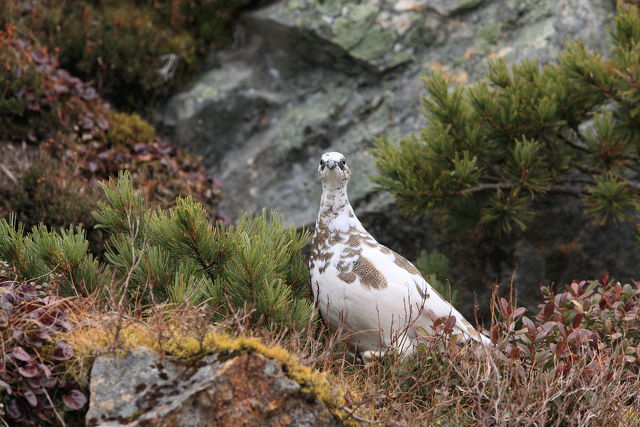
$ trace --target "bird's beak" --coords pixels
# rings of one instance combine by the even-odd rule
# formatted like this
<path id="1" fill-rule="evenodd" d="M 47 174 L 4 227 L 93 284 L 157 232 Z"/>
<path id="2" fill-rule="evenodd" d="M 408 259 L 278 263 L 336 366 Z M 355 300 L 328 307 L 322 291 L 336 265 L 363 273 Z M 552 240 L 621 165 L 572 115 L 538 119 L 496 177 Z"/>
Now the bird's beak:
<path id="1" fill-rule="evenodd" d="M 324 165 L 330 169 L 335 169 L 338 163 L 332 160 L 328 160 Z"/>

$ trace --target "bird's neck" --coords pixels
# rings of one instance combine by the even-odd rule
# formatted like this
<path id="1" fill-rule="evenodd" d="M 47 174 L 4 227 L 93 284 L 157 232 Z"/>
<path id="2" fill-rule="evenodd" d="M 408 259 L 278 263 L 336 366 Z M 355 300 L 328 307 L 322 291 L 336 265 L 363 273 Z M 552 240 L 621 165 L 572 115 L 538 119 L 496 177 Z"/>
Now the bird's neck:
<path id="1" fill-rule="evenodd" d="M 331 231 L 346 231 L 352 226 L 359 228 L 362 227 L 353 210 L 348 199 L 346 185 L 337 187 L 323 186 L 323 190 L 318 218 L 316 224 L 316 228 L 327 228 Z"/>

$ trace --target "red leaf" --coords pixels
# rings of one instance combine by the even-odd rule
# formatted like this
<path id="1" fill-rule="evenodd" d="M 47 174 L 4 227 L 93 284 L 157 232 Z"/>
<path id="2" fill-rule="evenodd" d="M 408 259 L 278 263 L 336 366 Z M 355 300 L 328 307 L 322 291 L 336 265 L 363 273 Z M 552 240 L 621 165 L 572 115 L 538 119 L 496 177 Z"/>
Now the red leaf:
<path id="1" fill-rule="evenodd" d="M 12 393 L 12 389 L 11 386 L 7 383 L 1 380 L 0 381 L 0 387 L 5 389 L 6 393 L 9 395 L 13 394 Z"/>
<path id="2" fill-rule="evenodd" d="M 498 341 L 498 329 L 497 325 L 493 325 L 491 328 L 490 332 L 491 338 L 492 343 L 497 343 Z"/>
<path id="3" fill-rule="evenodd" d="M 555 308 L 555 305 L 553 301 L 548 301 L 543 310 L 543 318 L 544 320 L 548 320 L 553 313 Z"/>
<path id="4" fill-rule="evenodd" d="M 26 362 L 30 362 L 33 360 L 33 356 L 32 356 L 25 350 L 21 347 L 17 346 L 12 349 L 12 353 L 13 357 L 19 360 Z"/>
<path id="5" fill-rule="evenodd" d="M 41 378 L 41 383 L 43 387 L 48 389 L 58 385 L 58 380 L 54 378 L 49 378 L 43 377 L 45 378 Z"/>
<path id="6" fill-rule="evenodd" d="M 98 118 L 98 124 L 100 128 L 104 130 L 108 130 L 110 128 L 110 124 L 106 119 L 102 118 Z"/>
<path id="7" fill-rule="evenodd" d="M 449 316 L 446 322 L 445 328 L 448 330 L 452 330 L 454 327 L 456 323 L 456 318 L 453 316 Z"/>
<path id="8" fill-rule="evenodd" d="M 39 364 L 40 369 L 41 369 L 47 378 L 51 377 L 51 373 L 52 375 L 50 368 L 45 364 Z"/>
<path id="9" fill-rule="evenodd" d="M 608 272 L 604 272 L 601 276 L 600 280 L 602 284 L 605 288 L 608 283 L 609 279 L 609 274 Z"/>
<path id="10" fill-rule="evenodd" d="M 575 296 L 579 294 L 580 288 L 578 282 L 575 281 L 571 283 L 571 293 Z"/>
<path id="11" fill-rule="evenodd" d="M 39 338 L 45 340 L 48 338 L 49 338 L 49 333 L 48 331 L 43 329 L 38 329 L 40 330 L 35 331 L 34 335 L 35 335 Z"/>
<path id="12" fill-rule="evenodd" d="M 524 316 L 523 318 L 522 316 L 522 322 L 524 326 L 528 329 L 529 333 L 534 334 L 536 333 L 536 329 L 535 325 L 532 320 L 531 321 L 528 317 Z"/>
<path id="13" fill-rule="evenodd" d="M 94 125 L 94 122 L 91 117 L 86 116 L 82 118 L 80 122 L 83 129 L 88 130 L 92 129 Z"/>
<path id="14" fill-rule="evenodd" d="M 11 399 L 8 404 L 7 407 L 7 413 L 9 417 L 15 420 L 20 421 L 24 419 L 24 414 L 20 408 L 16 399 Z"/>
<path id="15" fill-rule="evenodd" d="M 526 308 L 524 307 L 520 307 L 516 309 L 514 313 L 514 318 L 516 319 L 523 315 L 526 311 Z"/>
<path id="16" fill-rule="evenodd" d="M 97 93 L 93 87 L 87 87 L 83 92 L 81 95 L 84 100 L 89 101 L 90 101 L 96 98 L 97 94 Z"/>
<path id="17" fill-rule="evenodd" d="M 67 393 L 62 396 L 63 401 L 67 407 L 73 410 L 78 410 L 84 407 L 87 402 L 86 396 L 79 390 L 73 389 Z"/>
<path id="18" fill-rule="evenodd" d="M 42 386 L 41 377 L 37 376 L 38 377 L 28 378 L 26 379 L 27 383 L 28 383 L 30 388 L 36 390 L 40 390 Z"/>
<path id="19" fill-rule="evenodd" d="M 73 350 L 66 341 L 62 340 L 57 340 L 57 347 L 54 351 L 52 357 L 55 360 L 62 361 L 70 359 L 73 355 Z"/>
<path id="20" fill-rule="evenodd" d="M 499 306 L 500 310 L 503 315 L 503 316 L 508 317 L 510 313 L 509 306 L 508 302 L 503 298 L 501 297 L 499 300 Z"/>
<path id="21" fill-rule="evenodd" d="M 519 348 L 517 346 L 513 346 L 510 351 L 509 354 L 509 358 L 513 359 L 517 357 L 519 357 L 518 356 L 520 352 Z"/>
<path id="22" fill-rule="evenodd" d="M 537 333 L 535 338 L 535 342 L 538 342 L 545 338 L 548 335 L 548 331 L 547 331 L 543 329 Z"/>
<path id="23" fill-rule="evenodd" d="M 32 390 L 25 390 L 22 394 L 25 399 L 26 399 L 30 406 L 35 407 L 37 407 L 38 403 L 38 400 L 35 394 Z"/>
<path id="24" fill-rule="evenodd" d="M 26 365 L 18 368 L 18 372 L 24 377 L 28 378 L 32 378 L 39 374 L 39 370 L 38 365 L 34 360 Z"/>
<path id="25" fill-rule="evenodd" d="M 566 339 L 567 338 L 567 334 L 565 326 L 561 323 L 557 323 L 557 328 L 561 336 Z"/>
<path id="26" fill-rule="evenodd" d="M 12 336 L 15 341 L 19 343 L 23 343 L 26 341 L 26 337 L 24 333 L 21 329 L 16 329 L 12 331 Z"/>
<path id="27" fill-rule="evenodd" d="M 577 313 L 572 320 L 572 325 L 574 328 L 578 328 L 581 324 L 583 318 L 583 314 L 581 313 Z"/>

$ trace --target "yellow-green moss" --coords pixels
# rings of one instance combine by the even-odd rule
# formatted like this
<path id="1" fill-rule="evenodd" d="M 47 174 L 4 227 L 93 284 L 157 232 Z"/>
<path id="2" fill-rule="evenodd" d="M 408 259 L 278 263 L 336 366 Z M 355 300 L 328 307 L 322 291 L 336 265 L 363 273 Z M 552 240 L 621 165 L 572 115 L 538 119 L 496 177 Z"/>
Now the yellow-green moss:
<path id="1" fill-rule="evenodd" d="M 120 144 L 127 145 L 131 145 L 139 142 L 146 143 L 151 142 L 155 139 L 156 135 L 154 128 L 137 114 L 128 114 L 114 111 L 110 111 L 109 118 L 110 128 L 107 134 L 108 138 L 112 145 L 116 145 Z"/>
<path id="2" fill-rule="evenodd" d="M 87 326 L 79 325 L 65 337 L 74 350 L 74 363 L 70 368 L 71 374 L 81 381 L 86 378 L 92 362 L 96 355 L 111 351 L 118 355 L 140 347 L 151 349 L 178 358 L 188 358 L 213 353 L 251 351 L 276 360 L 281 363 L 290 378 L 300 384 L 302 391 L 313 395 L 325 404 L 339 418 L 347 424 L 351 418 L 343 409 L 345 403 L 342 389 L 332 391 L 326 373 L 317 371 L 302 364 L 297 356 L 292 354 L 281 346 L 264 344 L 259 338 L 250 336 L 232 337 L 226 334 L 210 330 L 203 334 L 198 334 L 179 327 L 168 326 L 162 331 L 154 330 L 142 322 L 127 321 L 119 327 L 113 322 L 107 327 L 97 325 Z"/>

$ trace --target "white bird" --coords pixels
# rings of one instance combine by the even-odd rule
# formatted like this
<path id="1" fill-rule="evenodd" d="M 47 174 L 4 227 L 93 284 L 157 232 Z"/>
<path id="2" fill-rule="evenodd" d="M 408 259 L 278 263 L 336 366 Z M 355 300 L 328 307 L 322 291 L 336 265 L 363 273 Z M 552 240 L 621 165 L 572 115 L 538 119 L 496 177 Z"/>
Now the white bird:
<path id="1" fill-rule="evenodd" d="M 377 242 L 365 229 L 356 216 L 347 198 L 347 186 L 351 173 L 342 153 L 330 152 L 322 155 L 318 171 L 323 189 L 318 217 L 313 238 L 309 264 L 314 298 L 324 319 L 333 330 L 342 329 L 350 346 L 359 353 L 365 362 L 383 353 L 391 346 L 398 348 L 402 354 L 411 355 L 420 339 L 420 327 L 432 335 L 434 320 L 444 316 L 455 317 L 454 333 L 460 335 L 464 340 L 473 339 L 489 346 L 492 342 L 477 330 L 448 302 L 441 297 L 424 279 L 416 268 L 403 257 Z"/>

